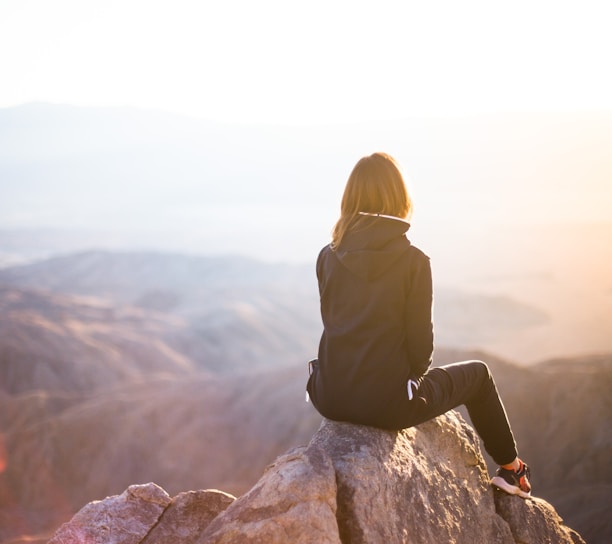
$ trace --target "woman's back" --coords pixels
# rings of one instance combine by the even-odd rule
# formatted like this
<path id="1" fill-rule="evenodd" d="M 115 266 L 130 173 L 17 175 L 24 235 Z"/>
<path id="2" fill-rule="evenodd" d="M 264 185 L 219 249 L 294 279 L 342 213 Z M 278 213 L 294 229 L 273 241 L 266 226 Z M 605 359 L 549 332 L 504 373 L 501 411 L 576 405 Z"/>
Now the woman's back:
<path id="1" fill-rule="evenodd" d="M 327 245 L 318 256 L 317 267 L 324 330 L 319 347 L 319 370 L 310 391 L 314 404 L 328 417 L 381 426 L 390 426 L 387 414 L 394 397 L 405 396 L 407 380 L 421 375 L 430 364 L 433 347 L 431 312 L 431 276 L 428 257 L 409 242 L 405 235 L 410 225 L 399 218 L 358 216 L 337 250 Z"/>

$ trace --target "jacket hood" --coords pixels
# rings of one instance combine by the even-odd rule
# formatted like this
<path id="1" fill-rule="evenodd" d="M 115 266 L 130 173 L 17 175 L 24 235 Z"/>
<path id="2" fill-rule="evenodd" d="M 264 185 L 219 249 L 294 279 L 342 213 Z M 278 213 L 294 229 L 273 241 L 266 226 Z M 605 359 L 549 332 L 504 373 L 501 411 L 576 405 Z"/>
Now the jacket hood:
<path id="1" fill-rule="evenodd" d="M 369 280 L 375 279 L 380 276 L 394 264 L 409 247 L 410 243 L 405 235 L 410 226 L 408 222 L 398 218 L 388 216 L 364 214 L 357 217 L 346 234 L 336 252 L 337 257 L 343 266 L 362 279 Z"/>

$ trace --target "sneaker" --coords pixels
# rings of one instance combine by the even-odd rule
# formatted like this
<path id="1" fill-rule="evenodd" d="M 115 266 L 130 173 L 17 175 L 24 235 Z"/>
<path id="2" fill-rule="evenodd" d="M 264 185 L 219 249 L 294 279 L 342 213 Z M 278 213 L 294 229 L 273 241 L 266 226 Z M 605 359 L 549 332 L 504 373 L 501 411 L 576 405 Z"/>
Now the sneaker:
<path id="1" fill-rule="evenodd" d="M 511 469 L 510 470 L 499 467 L 496 473 L 496 476 L 491 479 L 491 484 L 507 493 L 517 495 L 523 498 L 528 498 L 531 494 L 531 486 L 529 482 L 530 470 L 526 464 L 520 461 L 520 468 L 518 472 Z"/>

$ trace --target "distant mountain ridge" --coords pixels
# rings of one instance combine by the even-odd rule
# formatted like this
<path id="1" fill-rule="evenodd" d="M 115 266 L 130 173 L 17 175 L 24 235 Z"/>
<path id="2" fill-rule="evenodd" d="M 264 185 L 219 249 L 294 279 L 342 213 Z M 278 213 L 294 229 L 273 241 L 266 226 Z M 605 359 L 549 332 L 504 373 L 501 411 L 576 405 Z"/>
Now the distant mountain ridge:
<path id="1" fill-rule="evenodd" d="M 197 337 L 211 339 L 207 352 L 215 352 L 218 343 L 212 341 L 215 336 L 229 339 L 218 354 L 227 360 L 226 365 L 245 365 L 244 357 L 257 367 L 281 365 L 291 351 L 290 361 L 308 360 L 316 349 L 322 328 L 319 313 L 319 300 L 314 265 L 267 263 L 249 258 L 234 256 L 203 256 L 158 252 L 119 252 L 94 250 L 58 256 L 29 264 L 0 269 L 0 284 L 26 289 L 44 289 L 54 293 L 103 298 L 110 304 L 133 306 L 146 310 L 172 314 L 186 320 Z M 546 322 L 549 317 L 539 310 L 506 297 L 479 295 L 446 288 L 436 292 L 435 316 L 437 340 L 441 345 L 460 347 L 478 345 L 482 341 Z M 230 340 L 232 336 L 251 346 L 251 351 L 229 352 L 239 344 Z M 197 354 L 190 350 L 189 355 L 197 358 Z"/>
<path id="2" fill-rule="evenodd" d="M 205 371 L 204 366 L 185 354 L 185 346 L 197 341 L 182 319 L 158 313 L 145 312 L 135 307 L 114 306 L 103 300 L 38 291 L 9 288 L 0 285 L 0 390 L 10 394 L 17 394 L 37 390 L 72 393 L 88 393 L 117 384 L 164 374 L 182 375 Z"/>
<path id="3" fill-rule="evenodd" d="M 258 284 L 281 286 L 290 282 L 296 284 L 296 276 L 303 277 L 310 276 L 314 282 L 313 272 L 308 265 L 272 264 L 239 255 L 220 256 L 191 255 L 157 251 L 113 251 L 91 250 L 56 256 L 24 266 L 12 267 L 0 271 L 0 280 L 10 284 L 25 286 L 35 286 L 57 292 L 67 292 L 83 295 L 95 295 L 129 303 L 135 292 L 141 293 L 151 289 L 173 289 L 192 293 L 204 288 L 219 289 L 230 286 Z"/>

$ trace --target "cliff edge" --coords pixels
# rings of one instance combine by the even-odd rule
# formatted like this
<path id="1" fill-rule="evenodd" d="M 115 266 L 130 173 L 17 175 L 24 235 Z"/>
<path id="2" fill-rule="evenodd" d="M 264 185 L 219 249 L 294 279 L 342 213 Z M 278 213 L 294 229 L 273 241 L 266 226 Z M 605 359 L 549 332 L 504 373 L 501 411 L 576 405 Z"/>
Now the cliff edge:
<path id="1" fill-rule="evenodd" d="M 73 544 L 86 542 L 128 544 L 155 544 L 166 542 L 185 544 L 291 543 L 302 544 L 392 543 L 423 544 L 439 543 L 470 544 L 477 542 L 492 544 L 585 544 L 580 535 L 564 525 L 551 504 L 536 498 L 524 500 L 492 490 L 477 436 L 456 411 L 449 413 L 417 427 L 399 432 L 390 432 L 368 427 L 324 420 L 308 445 L 291 450 L 271 464 L 250 491 L 238 498 L 216 490 L 190 491 L 172 498 L 154 483 L 131 486 L 123 494 L 88 504 L 56 532 L 48 544 Z M 537 473 L 532 480 L 537 494 Z"/>

